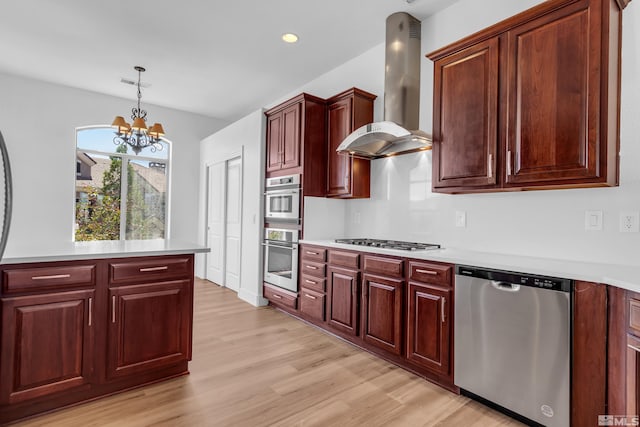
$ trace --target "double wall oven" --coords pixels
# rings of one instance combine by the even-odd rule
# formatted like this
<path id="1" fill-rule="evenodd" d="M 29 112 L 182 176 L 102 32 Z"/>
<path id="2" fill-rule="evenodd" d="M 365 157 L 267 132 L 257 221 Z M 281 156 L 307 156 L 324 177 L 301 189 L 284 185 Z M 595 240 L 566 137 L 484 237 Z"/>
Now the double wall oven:
<path id="1" fill-rule="evenodd" d="M 300 174 L 271 178 L 267 178 L 265 189 L 265 222 L 269 225 L 265 228 L 264 243 L 264 281 L 271 284 L 297 293 L 298 247 L 300 216 Z"/>

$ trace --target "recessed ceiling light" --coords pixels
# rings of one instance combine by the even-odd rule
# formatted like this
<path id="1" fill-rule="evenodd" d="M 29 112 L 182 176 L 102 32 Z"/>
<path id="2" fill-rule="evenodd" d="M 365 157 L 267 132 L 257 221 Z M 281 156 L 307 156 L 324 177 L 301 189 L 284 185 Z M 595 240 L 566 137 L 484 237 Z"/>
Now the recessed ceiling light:
<path id="1" fill-rule="evenodd" d="M 295 43 L 298 41 L 298 37 L 296 34 L 290 33 L 286 33 L 282 35 L 282 40 L 288 43 Z"/>

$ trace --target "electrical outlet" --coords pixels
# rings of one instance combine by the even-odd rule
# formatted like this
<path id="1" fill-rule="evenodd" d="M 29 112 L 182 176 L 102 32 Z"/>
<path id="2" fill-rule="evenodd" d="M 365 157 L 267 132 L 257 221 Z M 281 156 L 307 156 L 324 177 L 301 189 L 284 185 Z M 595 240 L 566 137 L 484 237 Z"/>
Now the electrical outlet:
<path id="1" fill-rule="evenodd" d="M 635 211 L 629 211 L 625 212 L 620 212 L 620 222 L 619 224 L 620 228 L 620 232 L 640 232 L 640 216 L 639 212 Z"/>
<path id="2" fill-rule="evenodd" d="M 603 228 L 603 211 L 585 211 L 585 230 L 590 231 L 601 231 Z"/>
<path id="3" fill-rule="evenodd" d="M 455 221 L 456 227 L 466 228 L 466 212 L 464 211 L 456 211 L 455 214 Z"/>

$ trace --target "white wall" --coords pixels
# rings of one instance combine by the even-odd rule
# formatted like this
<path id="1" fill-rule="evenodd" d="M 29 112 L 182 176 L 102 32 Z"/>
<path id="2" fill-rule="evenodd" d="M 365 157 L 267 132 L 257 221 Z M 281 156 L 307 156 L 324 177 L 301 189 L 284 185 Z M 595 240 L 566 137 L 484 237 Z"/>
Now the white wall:
<path id="1" fill-rule="evenodd" d="M 134 101 L 0 73 L 0 128 L 6 141 L 12 167 L 14 186 L 13 214 L 8 246 L 46 243 L 66 242 L 72 240 L 75 193 L 75 129 L 82 126 L 110 124 L 115 115 L 126 115 L 134 105 Z M 163 123 L 169 139 L 173 141 L 171 204 L 171 238 L 195 242 L 197 238 L 197 216 L 199 176 L 197 169 L 200 139 L 227 124 L 216 119 L 151 105 L 143 105 L 152 120 Z"/>
<path id="2" fill-rule="evenodd" d="M 431 193 L 431 152 L 425 152 L 372 161 L 371 199 L 345 201 L 345 233 L 351 237 L 372 237 L 402 239 L 438 243 L 450 247 L 558 258 L 617 263 L 640 264 L 640 233 L 620 233 L 617 228 L 620 211 L 640 211 L 640 119 L 640 108 L 637 102 L 640 97 L 640 32 L 635 24 L 640 21 L 640 6 L 633 1 L 623 12 L 623 56 L 621 118 L 621 185 L 615 188 L 560 190 L 468 195 L 444 195 Z M 533 0 L 494 0 L 479 2 L 475 0 L 461 0 L 445 10 L 423 21 L 422 52 L 428 53 L 541 2 Z M 381 96 L 384 52 L 380 46 L 304 86 L 304 90 L 324 96 L 361 82 L 371 83 L 366 89 Z M 432 126 L 432 101 L 433 65 L 425 57 L 422 62 L 420 128 L 430 133 Z M 604 231 L 584 231 L 584 210 L 602 210 L 604 214 Z M 305 220 L 308 224 L 320 221 L 326 209 L 319 204 L 316 210 L 307 210 Z M 456 228 L 453 218 L 457 209 L 467 213 L 467 228 Z M 376 73 L 380 75 L 380 80 L 371 76 Z"/>
<path id="3" fill-rule="evenodd" d="M 241 266 L 240 288 L 237 296 L 254 305 L 265 305 L 267 301 L 262 298 L 262 232 L 263 228 L 262 217 L 265 164 L 265 123 L 263 111 L 259 110 L 243 118 L 203 140 L 200 145 L 200 201 L 198 213 L 199 235 L 198 243 L 205 244 L 206 191 L 206 165 L 226 159 L 235 153 L 242 151 L 243 159 L 242 201 L 243 211 L 242 217 Z M 196 262 L 196 273 L 204 278 L 205 264 L 205 255 L 198 255 Z"/>

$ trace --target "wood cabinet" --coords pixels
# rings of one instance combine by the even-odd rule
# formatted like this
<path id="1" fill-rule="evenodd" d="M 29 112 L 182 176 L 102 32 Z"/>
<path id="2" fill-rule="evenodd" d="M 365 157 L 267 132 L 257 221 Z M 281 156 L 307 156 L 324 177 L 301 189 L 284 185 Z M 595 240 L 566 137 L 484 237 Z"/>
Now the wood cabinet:
<path id="1" fill-rule="evenodd" d="M 376 96 L 356 88 L 352 88 L 337 95 L 327 100 L 327 137 L 328 141 L 327 164 L 327 183 L 326 193 L 327 197 L 351 198 L 370 198 L 370 160 L 357 158 L 345 155 L 341 155 L 336 152 L 337 148 L 348 135 L 358 128 L 373 121 L 373 103 Z"/>
<path id="2" fill-rule="evenodd" d="M 453 382 L 452 367 L 453 354 L 451 350 L 452 344 L 453 324 L 452 320 L 453 308 L 453 266 L 446 264 L 414 260 L 410 260 L 407 302 L 406 351 L 407 360 L 413 364 L 429 370 Z"/>
<path id="3" fill-rule="evenodd" d="M 94 313 L 95 293 L 93 289 L 1 298 L 2 316 L 2 363 L 0 369 L 2 379 L 0 387 L 0 404 L 11 404 L 55 395 L 72 390 L 86 387 L 93 379 L 94 363 L 93 356 L 96 319 Z"/>
<path id="4" fill-rule="evenodd" d="M 428 55 L 434 61 L 433 190 L 437 192 L 459 193 L 481 191 L 614 186 L 618 184 L 620 39 L 621 9 L 616 0 L 551 0 Z"/>
<path id="5" fill-rule="evenodd" d="M 300 273 L 299 277 L 300 311 L 301 315 L 306 319 L 313 322 L 324 322 L 326 318 L 326 253 L 326 249 L 315 246 L 304 245 L 300 245 Z"/>
<path id="6" fill-rule="evenodd" d="M 178 362 L 190 359 L 191 349 L 191 288 L 189 280 L 177 280 L 173 281 L 116 287 L 109 290 L 110 302 L 110 321 L 108 331 L 108 363 L 107 374 L 110 379 L 130 375 L 136 375 L 146 371 L 173 365 Z"/>
<path id="7" fill-rule="evenodd" d="M 627 379 L 626 390 L 626 414 L 639 414 L 640 406 L 640 338 L 630 334 L 627 334 L 627 356 L 626 375 Z"/>
<path id="8" fill-rule="evenodd" d="M 439 89 L 434 94 L 434 104 L 438 107 L 434 112 L 434 142 L 432 151 L 433 165 L 433 189 L 456 187 L 488 187 L 497 184 L 496 178 L 498 114 L 498 70 L 499 44 L 497 39 L 489 39 L 445 57 L 435 62 L 434 86 Z"/>
<path id="9" fill-rule="evenodd" d="M 385 277 L 364 273 L 362 283 L 362 338 L 369 344 L 399 356 L 402 352 L 403 306 L 404 280 L 395 278 Z"/>
<path id="10" fill-rule="evenodd" d="M 276 106 L 265 112 L 267 120 L 266 149 L 266 177 L 274 177 L 293 174 L 303 174 L 301 183 L 303 195 L 324 197 L 325 193 L 326 171 L 326 105 L 325 100 L 305 93 L 303 93 Z"/>
<path id="11" fill-rule="evenodd" d="M 27 416 L 186 373 L 191 354 L 193 299 L 193 255 L 163 256 L 3 265 L 0 269 L 2 284 L 0 295 L 1 321 L 0 334 L 0 425 Z"/>
<path id="12" fill-rule="evenodd" d="M 355 336 L 358 335 L 359 293 L 359 279 L 360 275 L 359 271 L 336 267 L 330 264 L 327 270 L 327 285 L 328 289 L 327 296 L 327 323 L 329 327 L 344 333 Z"/>
<path id="13" fill-rule="evenodd" d="M 448 375 L 450 366 L 451 328 L 451 291 L 420 283 L 410 281 L 408 285 L 407 347 L 407 359 L 411 362 L 440 374 Z"/>

